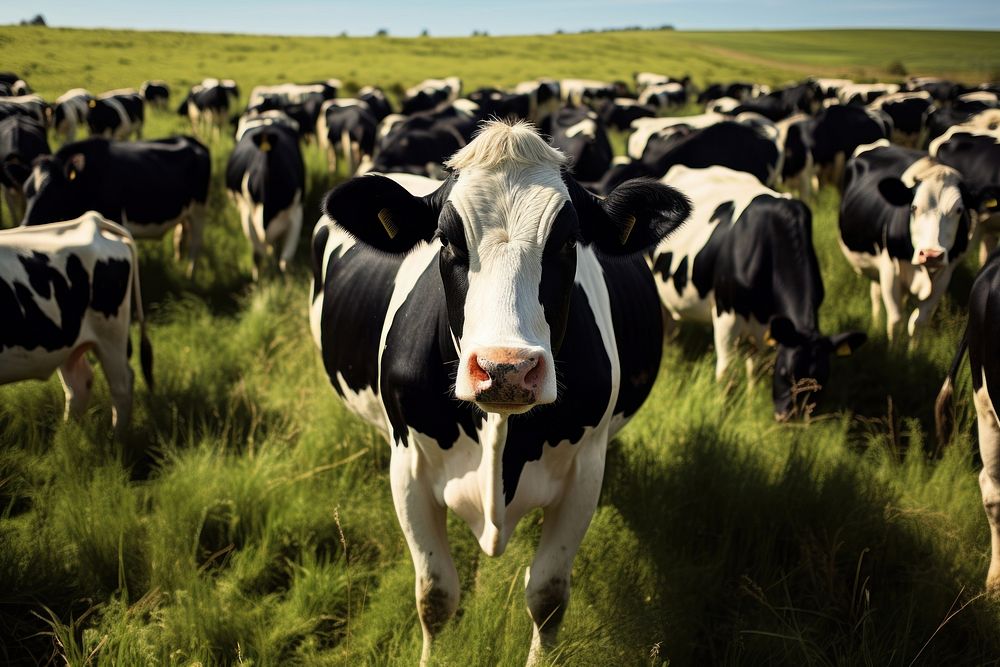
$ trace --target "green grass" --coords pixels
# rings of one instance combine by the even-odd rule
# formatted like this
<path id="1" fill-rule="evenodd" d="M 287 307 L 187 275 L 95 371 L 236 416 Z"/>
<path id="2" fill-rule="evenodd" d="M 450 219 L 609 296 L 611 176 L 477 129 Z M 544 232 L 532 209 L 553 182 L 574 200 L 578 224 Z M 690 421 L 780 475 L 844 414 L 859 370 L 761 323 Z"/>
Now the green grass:
<path id="1" fill-rule="evenodd" d="M 389 446 L 339 404 L 323 373 L 307 324 L 308 262 L 304 241 L 291 276 L 249 284 L 250 252 L 220 182 L 230 139 L 213 144 L 214 174 L 206 248 L 195 283 L 185 280 L 163 243 L 141 243 L 144 297 L 156 356 L 156 393 L 137 382 L 134 424 L 123 443 L 111 441 L 108 390 L 99 372 L 91 408 L 82 423 L 61 423 L 63 395 L 57 379 L 0 387 L 0 662 L 95 664 L 404 665 L 419 660 L 420 633 L 413 602 L 412 566 L 392 508 L 387 469 Z M 868 325 L 868 284 L 851 272 L 836 245 L 836 192 L 825 190 L 814 208 L 816 245 L 827 290 L 821 320 L 827 333 L 859 327 L 872 338 L 853 358 L 836 360 L 825 403 L 808 424 L 777 425 L 772 421 L 766 366 L 753 392 L 739 373 L 716 385 L 709 332 L 685 326 L 666 344 L 661 376 L 648 403 L 610 448 L 602 501 L 575 563 L 572 597 L 554 663 L 566 665 L 981 665 L 1000 661 L 1000 605 L 981 596 L 990 545 L 979 498 L 967 375 L 961 380 L 957 440 L 940 456 L 933 455 L 931 406 L 963 326 L 960 314 L 976 267 L 962 266 L 927 336 L 912 355 L 888 348 L 880 328 Z M 254 83 L 335 76 L 356 82 L 406 85 L 427 75 L 458 73 L 472 86 L 509 83 L 538 74 L 628 77 L 633 70 L 690 71 L 700 76 L 777 80 L 800 75 L 799 62 L 846 74 L 861 66 L 851 45 L 858 32 L 816 33 L 650 33 L 469 40 L 344 40 L 2 28 L 5 67 L 22 72 L 47 97 L 81 84 L 96 91 L 162 76 L 177 86 L 211 75 L 235 77 L 247 92 Z M 485 558 L 465 525 L 451 516 L 450 535 L 462 582 L 462 611 L 434 647 L 436 665 L 519 665 L 525 660 L 531 630 L 523 599 L 523 572 L 540 532 L 538 513 L 526 516 L 502 559 Z M 925 57 L 927 72 L 985 72 L 997 65 L 997 49 L 975 33 L 890 33 L 869 51 L 871 61 Z M 310 188 L 305 219 L 317 219 L 319 197 L 333 182 L 315 148 L 307 148 Z M 153 113 L 148 137 L 185 129 L 172 113 Z M 948 45 L 918 50 L 912 45 L 940 36 Z M 758 58 L 782 60 L 788 69 L 760 65 Z"/>

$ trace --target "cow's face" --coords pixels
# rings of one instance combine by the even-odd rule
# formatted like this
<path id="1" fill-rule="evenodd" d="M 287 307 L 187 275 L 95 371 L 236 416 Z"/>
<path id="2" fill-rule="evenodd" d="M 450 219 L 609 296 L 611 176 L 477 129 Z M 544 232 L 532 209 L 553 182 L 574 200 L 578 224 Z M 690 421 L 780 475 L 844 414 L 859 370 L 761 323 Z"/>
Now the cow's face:
<path id="1" fill-rule="evenodd" d="M 913 250 L 911 264 L 933 270 L 946 266 L 966 245 L 968 230 L 968 218 L 960 176 L 951 168 L 935 165 L 919 176 L 909 188 L 903 180 L 892 178 L 883 179 L 879 184 L 879 189 L 885 199 L 895 206 L 909 206 L 909 233 Z"/>
<path id="2" fill-rule="evenodd" d="M 47 156 L 36 159 L 31 173 L 24 182 L 23 189 L 28 203 L 22 225 L 36 225 L 72 219 L 85 212 L 84 197 L 87 191 L 86 158 L 81 152 L 68 157 L 64 160 L 51 156 Z"/>
<path id="3" fill-rule="evenodd" d="M 775 317 L 770 324 L 770 332 L 777 345 L 772 391 L 775 418 L 779 421 L 785 421 L 797 413 L 803 413 L 815 405 L 819 391 L 829 379 L 831 355 L 848 356 L 868 339 L 862 332 L 848 332 L 830 336 L 822 336 L 817 333 L 797 331 L 791 321 L 784 317 Z"/>
<path id="4" fill-rule="evenodd" d="M 454 173 L 439 191 L 425 198 L 414 197 L 393 181 L 379 176 L 356 177 L 328 194 L 325 213 L 360 240 L 388 252 L 405 252 L 424 240 L 440 243 L 438 259 L 451 332 L 459 358 L 454 389 L 456 398 L 476 403 L 483 411 L 514 414 L 557 400 L 556 357 L 565 334 L 580 245 L 589 245 L 606 254 L 632 254 L 651 248 L 686 219 L 690 206 L 683 196 L 661 183 L 631 181 L 614 190 L 606 200 L 598 200 L 565 173 L 565 156 L 545 144 L 530 125 L 493 122 L 448 162 Z"/>

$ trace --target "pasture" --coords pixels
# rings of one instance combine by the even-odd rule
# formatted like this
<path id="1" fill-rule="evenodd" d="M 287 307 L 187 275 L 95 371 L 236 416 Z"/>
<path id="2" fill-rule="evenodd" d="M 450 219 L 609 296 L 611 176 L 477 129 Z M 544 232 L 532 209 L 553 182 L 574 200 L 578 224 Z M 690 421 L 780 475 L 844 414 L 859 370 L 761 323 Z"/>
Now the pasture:
<path id="1" fill-rule="evenodd" d="M 387 443 L 341 406 L 326 377 L 308 327 L 309 259 L 305 232 L 291 273 L 250 283 L 251 253 L 221 182 L 232 139 L 212 142 L 213 180 L 204 251 L 193 283 L 171 256 L 169 241 L 140 243 L 143 296 L 155 353 L 156 392 L 137 380 L 134 422 L 124 442 L 111 441 L 108 391 L 100 372 L 88 417 L 81 423 L 62 423 L 63 392 L 57 379 L 0 387 L 0 663 L 409 665 L 420 659 L 420 628 L 413 602 L 413 570 L 389 495 Z M 648 402 L 610 447 L 601 503 L 574 564 L 573 595 L 552 662 L 563 665 L 980 665 L 1000 662 L 1000 604 L 982 594 L 990 542 L 980 500 L 968 371 L 960 373 L 957 438 L 940 452 L 933 441 L 933 403 L 964 327 L 961 315 L 977 265 L 971 257 L 959 270 L 929 330 L 914 351 L 888 347 L 882 326 L 869 323 L 868 281 L 853 274 L 837 246 L 837 192 L 827 187 L 813 206 L 815 243 L 827 291 L 820 322 L 825 333 L 860 328 L 871 338 L 853 357 L 836 360 L 824 400 L 806 422 L 774 423 L 766 364 L 752 390 L 741 371 L 716 384 L 710 331 L 688 326 L 666 341 L 660 378 Z M 48 100 L 77 85 L 98 91 L 164 78 L 173 88 L 171 111 L 148 111 L 145 137 L 190 130 L 173 111 L 186 87 L 208 75 L 235 78 L 245 98 L 253 84 L 338 77 L 350 88 L 373 83 L 395 92 L 427 76 L 462 75 L 467 90 L 545 75 L 626 79 L 643 68 L 707 80 L 745 78 L 773 84 L 814 73 L 876 80 L 898 59 L 914 74 L 941 74 L 978 82 L 1000 71 L 998 34 L 905 32 L 717 33 L 642 32 L 505 38 L 292 38 L 0 27 L 5 68 L 19 72 Z M 435 665 L 521 665 L 531 630 L 523 599 L 524 571 L 540 533 L 540 514 L 526 516 L 502 558 L 486 558 L 464 524 L 450 516 L 450 540 L 462 583 L 461 610 L 435 645 Z M 345 174 L 329 175 L 319 149 L 307 147 L 306 229 L 318 218 L 319 197 Z"/>

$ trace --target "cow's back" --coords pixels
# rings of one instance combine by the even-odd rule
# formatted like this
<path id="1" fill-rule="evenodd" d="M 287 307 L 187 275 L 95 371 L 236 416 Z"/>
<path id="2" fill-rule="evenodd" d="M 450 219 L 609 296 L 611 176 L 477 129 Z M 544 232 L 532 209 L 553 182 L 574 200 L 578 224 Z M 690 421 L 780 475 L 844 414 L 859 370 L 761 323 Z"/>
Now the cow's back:
<path id="1" fill-rule="evenodd" d="M 845 167 L 844 192 L 841 203 L 839 223 L 842 242 L 852 252 L 876 255 L 887 247 L 893 257 L 909 257 L 913 250 L 900 247 L 896 241 L 909 238 L 908 222 L 909 218 L 907 207 L 892 206 L 883 198 L 878 188 L 880 181 L 886 178 L 900 178 L 909 166 L 927 155 L 923 152 L 895 146 L 880 146 L 860 153 L 850 160 Z"/>

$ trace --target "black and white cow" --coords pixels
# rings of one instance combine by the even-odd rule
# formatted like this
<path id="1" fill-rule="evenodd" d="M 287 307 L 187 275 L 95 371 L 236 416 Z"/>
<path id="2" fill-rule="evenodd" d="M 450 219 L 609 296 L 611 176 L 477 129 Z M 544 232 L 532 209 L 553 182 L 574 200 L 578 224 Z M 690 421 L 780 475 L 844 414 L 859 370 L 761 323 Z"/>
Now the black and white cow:
<path id="1" fill-rule="evenodd" d="M 870 144 L 890 136 L 892 131 L 891 120 L 882 112 L 870 110 L 864 107 L 852 105 L 833 105 L 822 110 L 817 116 L 813 125 L 812 148 L 814 164 L 818 171 L 818 179 L 821 184 L 831 184 L 841 187 L 844 165 L 858 146 Z"/>
<path id="2" fill-rule="evenodd" d="M 415 565 L 417 608 L 424 635 L 422 665 L 428 662 L 432 640 L 458 607 L 459 582 L 444 529 L 448 507 L 467 523 L 488 556 L 503 553 L 519 519 L 535 507 L 545 508 L 542 536 L 526 578 L 527 606 L 534 623 L 529 663 L 537 663 L 553 642 L 567 606 L 572 562 L 599 499 L 607 442 L 646 399 L 657 374 L 662 348 L 662 322 L 655 285 L 640 253 L 654 246 L 686 218 L 689 206 L 684 197 L 663 184 L 641 181 L 623 185 L 603 201 L 588 193 L 566 172 L 567 158 L 547 145 L 529 125 L 493 122 L 449 161 L 450 178 L 412 194 L 385 176 L 353 178 L 329 194 L 313 236 L 314 282 L 310 325 L 332 385 L 351 409 L 382 430 L 392 447 L 390 474 L 394 504 Z"/>
<path id="3" fill-rule="evenodd" d="M 957 125 L 930 144 L 930 155 L 943 164 L 952 167 L 962 174 L 964 184 L 975 204 L 975 209 L 969 213 L 975 215 L 973 243 L 981 241 L 980 262 L 984 263 L 988 254 L 997 247 L 1000 236 L 1000 158 L 1000 131 L 986 129 L 973 125 Z"/>
<path id="4" fill-rule="evenodd" d="M 900 337 L 906 300 L 912 299 L 916 305 L 905 324 L 912 342 L 929 319 L 948 286 L 952 273 L 967 249 L 971 230 L 969 209 L 974 209 L 958 171 L 941 164 L 922 151 L 893 146 L 884 140 L 873 145 L 861 147 L 847 164 L 839 220 L 841 249 L 855 271 L 871 279 L 871 303 L 873 324 L 877 324 L 881 308 L 884 303 L 888 339 L 892 342 Z"/>
<path id="5" fill-rule="evenodd" d="M 387 116 L 393 113 L 393 107 L 382 89 L 372 86 L 365 86 L 358 91 L 357 99 L 367 104 L 370 111 L 380 123 Z"/>
<path id="6" fill-rule="evenodd" d="M 815 113 L 820 106 L 822 97 L 818 85 L 808 82 L 804 82 L 776 90 L 771 95 L 780 98 L 793 112 L 798 112 L 809 114 Z"/>
<path id="7" fill-rule="evenodd" d="M 442 79 L 427 79 L 405 91 L 405 95 L 402 105 L 402 113 L 407 116 L 422 111 L 428 111 L 434 109 L 445 102 L 453 102 L 460 96 L 462 88 L 462 82 L 460 78 L 455 76 Z"/>
<path id="8" fill-rule="evenodd" d="M 641 118 L 652 118 L 657 116 L 657 110 L 650 106 L 641 104 L 636 100 L 629 98 L 616 98 L 604 102 L 598 109 L 598 113 L 605 125 L 623 131 L 628 131 L 633 122 Z"/>
<path id="9" fill-rule="evenodd" d="M 686 104 L 688 100 L 688 91 L 682 82 L 668 82 L 647 87 L 639 94 L 638 101 L 640 104 L 649 105 L 659 109 L 682 106 Z"/>
<path id="10" fill-rule="evenodd" d="M 82 417 L 90 398 L 93 373 L 85 354 L 94 351 L 106 375 L 112 403 L 112 422 L 117 436 L 129 425 L 132 405 L 133 373 L 128 361 L 130 320 L 134 314 L 141 327 L 141 367 L 148 387 L 152 388 L 152 349 L 146 335 L 139 285 L 138 255 L 132 238 L 126 230 L 91 211 L 75 219 L 38 227 L 0 231 L 0 361 L 0 385 L 28 379 L 45 380 L 58 370 L 66 394 L 65 417 Z"/>
<path id="11" fill-rule="evenodd" d="M 52 125 L 56 134 L 64 143 L 75 141 L 77 130 L 86 126 L 91 101 L 97 99 L 86 89 L 78 88 L 69 90 L 57 99 L 53 110 Z"/>
<path id="12" fill-rule="evenodd" d="M 20 116 L 14 116 L 0 121 L 0 185 L 8 208 L 15 225 L 23 218 L 25 211 L 25 201 L 23 186 L 31 174 L 33 161 L 40 156 L 50 154 L 51 150 L 48 143 L 46 128 L 31 118 Z"/>
<path id="13" fill-rule="evenodd" d="M 807 202 L 811 201 L 813 193 L 819 188 L 815 172 L 812 152 L 813 130 L 814 118 L 805 114 L 797 114 L 776 123 L 779 136 L 779 144 L 782 148 L 781 171 L 781 182 L 784 187 L 798 193 L 798 197 Z"/>
<path id="14" fill-rule="evenodd" d="M 899 92 L 901 87 L 899 84 L 889 83 L 857 84 L 852 83 L 842 86 L 838 91 L 837 96 L 841 104 L 848 105 L 866 105 L 874 102 L 877 98 Z"/>
<path id="15" fill-rule="evenodd" d="M 507 93 L 501 90 L 493 88 L 481 88 L 469 94 L 467 98 L 478 106 L 481 117 L 506 120 L 513 122 L 520 120 L 530 120 L 531 108 L 531 97 L 529 93 Z"/>
<path id="16" fill-rule="evenodd" d="M 605 128 L 598 114 L 585 107 L 563 108 L 545 120 L 540 129 L 543 133 L 550 136 L 550 144 L 571 159 L 574 176 L 580 181 L 589 182 L 600 180 L 611 165 L 613 151 Z"/>
<path id="17" fill-rule="evenodd" d="M 145 115 L 145 100 L 135 89 L 122 89 L 103 93 L 88 102 L 87 122 L 91 136 L 111 139 L 124 140 L 134 135 L 135 139 L 141 139 Z"/>
<path id="18" fill-rule="evenodd" d="M 146 103 L 155 108 L 164 109 L 169 106 L 170 90 L 169 86 L 165 81 L 159 80 L 147 80 L 141 86 L 139 91 Z"/>
<path id="19" fill-rule="evenodd" d="M 970 364 L 974 406 L 976 410 L 979 448 L 983 468 L 979 476 L 982 502 L 986 513 L 991 535 L 991 558 L 985 584 L 988 591 L 995 593 L 1000 591 L 1000 417 L 1000 348 L 997 344 L 996 333 L 1000 328 L 1000 253 L 993 252 L 983 266 L 973 284 L 970 294 L 966 329 L 936 403 L 936 417 L 939 441 L 942 446 L 950 439 L 951 423 L 950 415 L 955 379 L 967 350 Z"/>
<path id="20" fill-rule="evenodd" d="M 515 88 L 514 94 L 527 94 L 529 98 L 529 110 L 527 118 L 536 124 L 557 110 L 561 103 L 561 90 L 559 81 L 552 79 L 536 79 L 538 80 L 520 82 Z"/>
<path id="21" fill-rule="evenodd" d="M 257 281 L 262 263 L 281 241 L 282 245 L 278 266 L 283 274 L 295 253 L 302 226 L 302 203 L 305 187 L 305 170 L 296 130 L 289 124 L 274 121 L 270 118 L 259 118 L 242 124 L 240 135 L 228 161 L 226 173 L 226 187 L 239 212 L 242 227 L 251 244 L 254 262 L 253 277 Z"/>
<path id="22" fill-rule="evenodd" d="M 674 166 L 662 181 L 687 194 L 694 204 L 689 222 L 656 247 L 651 262 L 662 302 L 673 320 L 698 322 L 712 326 L 716 351 L 716 378 L 720 380 L 736 356 L 738 340 L 745 338 L 761 348 L 770 338 L 778 343 L 772 389 L 775 418 L 783 421 L 800 411 L 808 411 L 816 396 L 800 390 L 799 383 L 812 379 L 821 387 L 828 381 L 830 356 L 848 354 L 867 340 L 863 333 L 851 332 L 826 337 L 819 332 L 818 312 L 825 293 L 812 240 L 812 215 L 804 203 L 765 187 L 752 175 L 718 166 L 702 169 Z M 747 371 L 753 380 L 753 356 L 747 358 Z"/>
<path id="23" fill-rule="evenodd" d="M 0 120 L 13 116 L 23 116 L 32 118 L 47 127 L 51 111 L 50 107 L 43 98 L 35 94 L 28 94 L 23 96 L 0 97 Z"/>
<path id="24" fill-rule="evenodd" d="M 768 94 L 749 98 L 739 103 L 731 109 L 721 112 L 736 115 L 748 112 L 758 114 L 773 122 L 777 122 L 791 116 L 795 109 L 792 105 L 784 101 L 780 95 Z"/>
<path id="25" fill-rule="evenodd" d="M 418 113 L 408 117 L 386 117 L 381 126 L 389 126 L 389 131 L 378 139 L 373 161 L 364 160 L 357 172 L 364 173 L 372 170 L 382 173 L 400 172 L 443 177 L 442 165 L 449 156 L 468 143 L 480 119 L 478 106 L 466 99 L 459 99 L 452 103 L 443 105 L 431 111 Z"/>
<path id="26" fill-rule="evenodd" d="M 289 83 L 273 85 L 262 85 L 254 87 L 251 91 L 247 105 L 250 108 L 258 106 L 269 100 L 276 102 L 279 108 L 285 105 L 296 104 L 301 104 L 309 100 L 319 100 L 320 104 L 324 101 L 336 98 L 338 92 L 342 85 L 339 80 L 332 79 L 327 81 L 309 84 L 301 84 Z"/>
<path id="27" fill-rule="evenodd" d="M 367 103 L 359 99 L 349 98 L 340 98 L 324 102 L 317 121 L 316 131 L 320 147 L 326 151 L 330 173 L 336 171 L 338 155 L 347 163 L 347 174 L 353 174 L 363 159 L 370 158 L 374 154 L 378 122 Z"/>
<path id="28" fill-rule="evenodd" d="M 883 111 L 892 119 L 893 130 L 891 139 L 893 143 L 915 148 L 923 144 L 923 137 L 926 127 L 927 116 L 933 108 L 933 101 L 929 93 L 925 91 L 916 92 L 898 92 L 879 97 L 869 105 L 870 109 Z"/>
<path id="29" fill-rule="evenodd" d="M 628 156 L 635 160 L 641 159 L 651 137 L 656 136 L 663 139 L 679 131 L 685 131 L 707 127 L 728 120 L 727 116 L 719 113 L 706 113 L 698 115 L 673 117 L 638 118 L 632 121 L 630 125 L 634 131 L 627 137 L 626 152 Z"/>
<path id="30" fill-rule="evenodd" d="M 229 109 L 239 96 L 239 88 L 234 80 L 208 78 L 192 87 L 177 111 L 178 115 L 187 116 L 192 124 L 192 130 L 196 135 L 205 136 L 212 134 L 217 138 L 222 135 L 222 130 L 228 119 Z"/>
<path id="31" fill-rule="evenodd" d="M 564 105 L 573 106 L 587 105 L 597 103 L 602 100 L 625 96 L 623 93 L 627 92 L 621 84 L 603 81 L 580 79 L 564 79 L 559 82 L 560 98 Z"/>
<path id="32" fill-rule="evenodd" d="M 947 104 L 954 100 L 963 91 L 964 86 L 951 81 L 936 77 L 918 76 L 914 76 L 908 78 L 904 86 L 907 91 L 923 91 L 928 92 L 935 101 L 941 104 Z"/>
<path id="33" fill-rule="evenodd" d="M 71 219 L 91 209 L 124 226 L 137 238 L 161 238 L 167 230 L 174 228 L 175 255 L 179 262 L 182 243 L 188 244 L 188 276 L 192 275 L 202 241 L 204 210 L 209 191 L 211 162 L 208 150 L 192 137 L 174 137 L 155 141 L 117 142 L 96 137 L 64 145 L 56 154 L 36 160 L 31 177 L 24 184 L 27 206 L 23 224 L 31 226 Z"/>
<path id="34" fill-rule="evenodd" d="M 17 74 L 10 72 L 0 72 L 0 83 L 7 92 L 7 96 L 24 96 L 29 95 L 33 92 L 28 84 Z"/>

